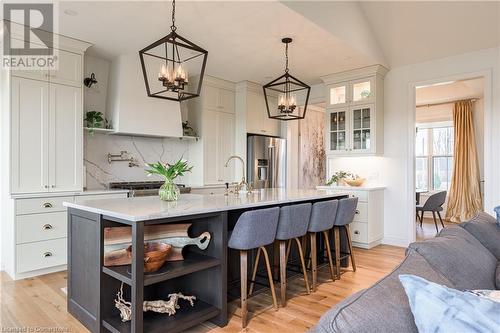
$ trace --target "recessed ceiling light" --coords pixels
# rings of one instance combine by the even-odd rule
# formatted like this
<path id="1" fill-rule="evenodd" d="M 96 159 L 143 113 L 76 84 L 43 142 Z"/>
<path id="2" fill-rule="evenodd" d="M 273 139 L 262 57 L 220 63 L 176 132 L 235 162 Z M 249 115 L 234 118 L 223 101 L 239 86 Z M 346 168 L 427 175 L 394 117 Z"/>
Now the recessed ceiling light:
<path id="1" fill-rule="evenodd" d="M 69 9 L 65 9 L 67 10 L 64 10 L 64 14 L 71 16 L 75 16 L 78 15 L 78 12 L 74 10 Z"/>

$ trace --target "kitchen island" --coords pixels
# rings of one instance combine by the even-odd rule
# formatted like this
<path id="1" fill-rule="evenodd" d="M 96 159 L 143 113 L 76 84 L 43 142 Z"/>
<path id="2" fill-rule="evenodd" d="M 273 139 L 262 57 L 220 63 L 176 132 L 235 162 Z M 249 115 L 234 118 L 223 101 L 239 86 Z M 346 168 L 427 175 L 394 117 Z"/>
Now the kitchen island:
<path id="1" fill-rule="evenodd" d="M 92 332 L 110 331 L 115 332 L 178 332 L 206 320 L 210 320 L 221 327 L 227 325 L 227 309 L 228 289 L 238 282 L 238 266 L 227 247 L 228 231 L 232 229 L 238 218 L 244 211 L 263 207 L 280 206 L 303 202 L 314 202 L 347 197 L 347 194 L 313 190 L 262 189 L 249 194 L 210 195 L 182 194 L 177 202 L 163 202 L 157 197 L 144 197 L 86 201 L 79 203 L 67 202 L 63 204 L 68 207 L 68 311 L 85 325 Z M 195 236 L 208 231 L 211 237 L 209 246 L 204 250 L 191 246 L 183 249 L 184 260 L 166 263 L 157 273 L 145 274 L 143 263 L 145 226 L 168 224 L 191 224 L 188 235 Z M 104 267 L 104 239 L 105 227 L 131 227 L 132 265 Z M 167 300 L 169 294 L 177 292 L 197 297 L 193 307 L 183 302 L 175 315 L 159 314 L 142 311 L 143 300 Z M 124 299 L 131 301 L 131 321 L 122 322 L 114 302 L 117 293 L 123 284 Z"/>

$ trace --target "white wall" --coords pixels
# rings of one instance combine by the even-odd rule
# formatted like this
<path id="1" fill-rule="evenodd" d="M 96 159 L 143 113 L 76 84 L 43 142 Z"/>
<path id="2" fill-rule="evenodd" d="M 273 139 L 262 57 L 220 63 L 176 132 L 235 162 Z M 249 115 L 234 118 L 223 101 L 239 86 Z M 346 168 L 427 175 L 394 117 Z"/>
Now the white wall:
<path id="1" fill-rule="evenodd" d="M 108 116 L 106 110 L 106 102 L 108 85 L 108 81 L 110 66 L 110 62 L 107 60 L 91 56 L 85 55 L 84 60 L 84 78 L 90 77 L 91 73 L 94 73 L 98 82 L 90 88 L 84 86 L 84 112 L 93 111 L 98 111 L 103 113 L 107 118 Z"/>
<path id="2" fill-rule="evenodd" d="M 414 180 L 413 171 L 414 141 L 411 137 L 414 130 L 415 115 L 414 110 L 415 101 L 414 96 L 414 86 L 419 83 L 443 81 L 455 79 L 464 79 L 468 75 L 475 77 L 480 72 L 486 74 L 484 102 L 485 124 L 484 132 L 485 138 L 484 154 L 485 158 L 485 210 L 490 213 L 495 205 L 500 203 L 499 192 L 500 187 L 498 154 L 500 150 L 500 132 L 495 130 L 500 123 L 500 105 L 499 78 L 500 60 L 499 49 L 494 48 L 396 68 L 389 71 L 385 78 L 384 89 L 385 93 L 384 132 L 384 159 L 383 178 L 387 188 L 385 192 L 385 232 L 384 243 L 405 246 L 414 239 Z"/>

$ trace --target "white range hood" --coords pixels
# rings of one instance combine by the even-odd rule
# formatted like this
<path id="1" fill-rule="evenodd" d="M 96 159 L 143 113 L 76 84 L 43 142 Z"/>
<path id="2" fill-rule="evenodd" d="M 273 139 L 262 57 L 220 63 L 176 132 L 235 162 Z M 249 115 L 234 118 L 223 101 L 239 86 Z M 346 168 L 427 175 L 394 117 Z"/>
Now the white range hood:
<path id="1" fill-rule="evenodd" d="M 128 134 L 142 136 L 177 137 L 182 137 L 183 133 L 180 103 L 163 99 L 148 97 L 146 91 L 145 85 L 138 54 L 134 54 L 122 55 L 113 60 L 110 71 L 107 104 L 112 125 L 117 134 Z"/>

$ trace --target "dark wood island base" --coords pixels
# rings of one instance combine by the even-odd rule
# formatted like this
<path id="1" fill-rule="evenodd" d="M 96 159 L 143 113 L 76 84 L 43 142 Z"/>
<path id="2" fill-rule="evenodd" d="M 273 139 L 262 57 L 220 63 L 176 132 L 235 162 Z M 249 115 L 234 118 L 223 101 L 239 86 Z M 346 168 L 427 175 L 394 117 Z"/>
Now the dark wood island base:
<path id="1" fill-rule="evenodd" d="M 231 290 L 230 297 L 235 299 L 239 283 L 239 260 L 227 249 L 228 233 L 241 213 L 246 210 L 260 208 L 254 206 L 246 208 L 237 207 L 208 213 L 155 218 L 146 220 L 131 220 L 96 212 L 96 209 L 87 209 L 68 204 L 68 311 L 88 328 L 92 332 L 179 332 L 208 320 L 221 327 L 227 325 L 228 319 L 227 303 L 228 299 L 228 285 Z M 144 227 L 164 223 L 190 223 L 189 235 L 195 237 L 208 230 L 212 237 L 208 248 L 201 250 L 195 246 L 188 246 L 183 250 L 184 261 L 168 262 L 158 271 L 153 273 L 144 273 L 143 259 Z M 104 228 L 130 226 L 132 230 L 132 264 L 127 266 L 104 267 L 103 263 L 104 251 Z M 142 301 L 167 300 L 170 293 L 179 293 L 196 296 L 193 307 L 186 301 L 180 300 L 176 314 L 170 316 L 164 313 L 143 312 Z M 124 299 L 131 302 L 132 308 L 131 321 L 122 322 L 119 311 L 115 307 L 115 300 L 123 282 Z M 344 195 L 334 194 L 312 199 L 294 200 L 294 202 L 311 202 L 347 197 Z M 290 202 L 274 204 L 263 204 L 263 206 L 281 206 Z M 114 201 L 122 200 L 124 204 L 133 199 L 110 199 Z M 318 252 L 322 254 L 322 246 L 320 242 Z M 297 260 L 292 253 L 290 261 Z M 254 259 L 249 259 L 250 266 Z"/>

